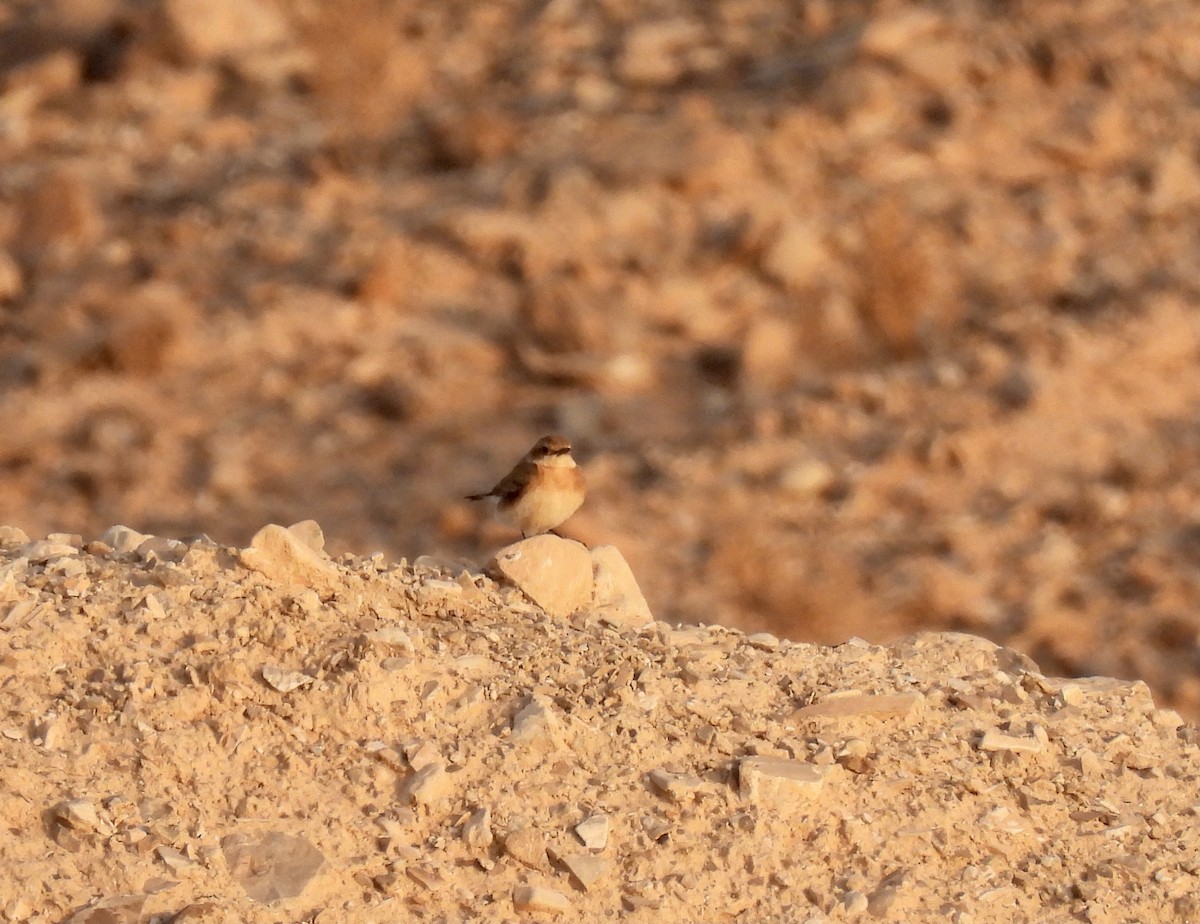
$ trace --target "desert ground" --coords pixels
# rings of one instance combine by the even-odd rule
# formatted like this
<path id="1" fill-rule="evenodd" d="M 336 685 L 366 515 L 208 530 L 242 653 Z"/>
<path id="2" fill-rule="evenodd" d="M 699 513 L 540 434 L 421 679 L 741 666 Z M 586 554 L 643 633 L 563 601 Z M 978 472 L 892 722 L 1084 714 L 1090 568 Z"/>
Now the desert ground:
<path id="1" fill-rule="evenodd" d="M 719 4 L 564 0 L 0 0 L 0 522 L 9 528 L 0 642 L 4 766 L 24 768 L 3 809 L 21 863 L 64 850 L 45 881 L 79 870 L 55 897 L 0 908 L 12 920 L 60 921 L 116 894 L 147 897 L 128 918 L 178 915 L 247 855 L 219 839 L 256 833 L 233 819 L 293 819 L 261 829 L 304 842 L 388 908 L 454 921 L 489 895 L 544 884 L 581 916 L 601 913 L 549 864 L 543 880 L 424 888 L 403 864 L 509 875 L 507 853 L 476 843 L 433 861 L 395 846 L 419 836 L 457 845 L 481 800 L 478 768 L 432 727 L 386 731 L 365 704 L 330 738 L 348 692 L 383 676 L 380 708 L 445 709 L 402 697 L 380 651 L 347 642 L 368 678 L 328 681 L 322 645 L 406 623 L 428 683 L 468 691 L 438 678 L 463 656 L 511 666 L 543 640 L 618 661 L 642 645 L 672 687 L 631 693 L 687 709 L 690 632 L 721 653 L 718 688 L 764 706 L 720 751 L 699 727 L 646 715 L 649 740 L 687 746 L 636 772 L 684 773 L 688 785 L 646 790 L 643 815 L 674 805 L 671 824 L 736 832 L 758 796 L 737 769 L 765 734 L 764 756 L 833 762 L 851 737 L 875 747 L 958 735 L 956 754 L 921 744 L 953 790 L 954 825 L 983 817 L 970 783 L 1015 812 L 1052 801 L 1045 819 L 995 822 L 1030 841 L 1086 829 L 1105 848 L 1055 847 L 1058 879 L 994 845 L 1015 906 L 921 886 L 895 905 L 959 921 L 1038 919 L 1035 895 L 1069 920 L 1179 920 L 1191 862 L 1164 841 L 1129 868 L 1110 847 L 1145 831 L 1126 816 L 1182 797 L 1171 781 L 1194 775 L 1190 725 L 1200 712 L 1200 13 L 1194 0 L 929 3 L 727 0 Z M 488 563 L 517 536 L 463 497 L 490 487 L 541 434 L 567 433 L 589 478 L 589 499 L 559 533 L 627 560 L 658 627 L 610 637 L 580 613 L 550 621 Z M 651 915 L 675 894 L 726 886 L 669 877 L 694 862 L 742 871 L 747 903 L 712 914 L 855 916 L 895 871 L 864 860 L 815 880 L 762 871 L 728 839 L 658 855 L 640 828 L 647 856 L 614 855 L 605 915 Z M 314 520 L 324 532 L 321 553 L 348 573 L 306 597 L 291 578 L 254 591 L 240 554 L 265 525 Z M 426 741 L 451 778 L 469 764 L 472 782 L 432 810 L 411 804 L 379 857 L 364 833 L 408 779 L 431 760 Z M 224 756 L 270 765 L 271 781 L 218 805 L 218 780 L 178 776 L 199 722 Z M 555 825 L 493 805 L 495 845 L 529 821 L 560 854 L 583 846 L 563 820 L 615 797 L 585 790 L 607 772 L 590 758 Z M 855 693 L 923 696 L 912 712 L 790 732 L 791 710 Z M 534 684 L 503 676 L 505 701 L 462 714 L 494 732 L 539 696 L 569 715 L 570 662 Z M 238 626 L 278 654 L 270 664 L 315 678 L 284 694 L 246 660 L 232 700 L 208 671 L 249 643 Z M 325 835 L 298 822 L 323 785 L 354 768 L 347 800 L 366 828 Z M 198 803 L 170 819 L 104 774 L 153 765 L 160 732 L 178 751 L 147 792 L 172 805 L 191 790 Z M 815 806 L 889 819 L 882 792 L 823 777 Z M 135 632 L 161 568 L 205 591 L 211 606 L 170 585 L 170 625 Z M 456 583 L 480 618 L 412 596 L 427 581 Z M 985 639 L 1028 660 L 1008 679 L 983 679 Z M 830 830 L 792 827 L 752 843 L 837 847 Z M 141 551 L 94 544 L 116 524 L 156 539 Z M 1029 739 L 1039 751 L 980 750 L 986 732 Z M 318 912 L 303 896 L 347 894 L 314 878 L 285 917 Z M 1065 822 L 1108 787 L 1116 792 L 1104 818 Z M 123 712 L 130 690 L 147 684 L 154 720 Z M 1067 703 L 1055 678 L 1110 677 Z M 923 846 L 964 865 L 984 841 L 953 845 Z M 153 834 L 132 876 L 130 825 Z M 500 921 L 522 914 L 511 896 L 486 903 Z M 56 748 L 44 742 L 50 712 L 70 730 Z M 367 561 L 386 579 L 359 600 Z M 394 750 L 353 765 L 348 746 Z M 239 721 L 271 742 L 235 745 Z M 213 900 L 237 921 L 274 918 Z M 71 800 L 88 802 L 97 820 L 73 818 Z M 297 765 L 316 781 L 285 792 Z M 1150 839 L 1180 820 L 1165 806 Z M 394 896 L 373 882 L 396 865 Z M 1144 744 L 1162 764 L 1129 763 Z M 1109 902 L 1132 875 L 1129 905 Z"/>

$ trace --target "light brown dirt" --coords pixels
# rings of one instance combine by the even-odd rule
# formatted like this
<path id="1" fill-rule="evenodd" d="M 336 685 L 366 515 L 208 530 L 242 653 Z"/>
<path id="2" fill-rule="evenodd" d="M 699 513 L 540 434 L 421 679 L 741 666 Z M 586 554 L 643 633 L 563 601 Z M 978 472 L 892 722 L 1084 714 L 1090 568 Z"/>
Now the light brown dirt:
<path id="1" fill-rule="evenodd" d="M 168 537 L 203 533 L 241 544 L 264 522 L 318 518 L 335 548 L 485 559 L 506 540 L 457 498 L 485 486 L 546 430 L 568 431 L 586 463 L 593 494 L 567 532 L 624 549 L 658 615 L 834 643 L 854 634 L 882 643 L 918 628 L 968 629 L 1031 653 L 1052 672 L 1141 678 L 1190 717 L 1200 716 L 1200 451 L 1196 265 L 1200 265 L 1199 10 L 1195 3 L 807 3 L 635 4 L 220 0 L 5 0 L 0 18 L 0 510 L 33 536 L 65 528 L 91 537 L 118 520 Z"/>
<path id="2" fill-rule="evenodd" d="M 925 633 L 881 647 L 856 639 L 832 648 L 718 627 L 628 627 L 585 606 L 569 618 L 550 618 L 513 588 L 452 568 L 319 553 L 320 533 L 307 526 L 291 535 L 262 533 L 253 552 L 209 544 L 149 544 L 125 553 L 65 535 L 31 543 L 13 529 L 0 530 L 0 823 L 0 919 L 25 922 L 450 921 L 572 920 L 1049 922 L 1182 921 L 1196 917 L 1200 850 L 1195 794 L 1200 765 L 1195 729 L 1154 704 L 1143 682 L 1049 679 L 1023 655 L 967 635 Z"/>

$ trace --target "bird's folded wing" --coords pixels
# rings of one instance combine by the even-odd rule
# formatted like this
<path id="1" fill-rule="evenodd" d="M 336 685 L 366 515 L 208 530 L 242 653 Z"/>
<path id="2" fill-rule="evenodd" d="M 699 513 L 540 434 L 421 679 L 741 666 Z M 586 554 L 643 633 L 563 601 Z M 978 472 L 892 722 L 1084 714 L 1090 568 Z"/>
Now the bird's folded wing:
<path id="1" fill-rule="evenodd" d="M 510 501 L 516 499 L 537 473 L 537 464 L 524 459 L 503 479 L 490 491 L 489 495 L 498 497 L 503 501 Z"/>

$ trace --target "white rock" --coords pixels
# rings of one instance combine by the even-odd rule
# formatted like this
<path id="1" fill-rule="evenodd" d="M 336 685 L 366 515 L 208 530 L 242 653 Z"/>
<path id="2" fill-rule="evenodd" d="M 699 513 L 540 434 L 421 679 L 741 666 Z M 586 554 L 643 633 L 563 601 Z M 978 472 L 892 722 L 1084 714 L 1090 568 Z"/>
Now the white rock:
<path id="1" fill-rule="evenodd" d="M 799 801 L 812 799 L 820 795 L 825 773 L 824 769 L 800 760 L 765 756 L 742 758 L 738 766 L 739 792 L 743 798 L 756 803 L 784 807 Z"/>
<path id="2" fill-rule="evenodd" d="M 601 850 L 607 846 L 609 834 L 610 822 L 608 815 L 593 815 L 575 826 L 574 831 L 584 845 L 590 849 Z"/>
<path id="3" fill-rule="evenodd" d="M 590 854 L 575 854 L 555 857 L 579 882 L 587 892 L 593 884 L 608 874 L 612 864 L 608 859 Z"/>
<path id="4" fill-rule="evenodd" d="M 100 541 L 112 548 L 116 553 L 123 554 L 135 552 L 142 543 L 149 537 L 129 527 L 122 525 L 115 525 L 110 527 L 101 534 Z"/>
<path id="5" fill-rule="evenodd" d="M 1035 737 L 1011 736 L 994 730 L 990 730 L 983 735 L 979 743 L 979 750 L 988 751 L 1006 751 L 1036 753 L 1042 749 L 1042 743 Z"/>
<path id="6" fill-rule="evenodd" d="M 541 911 L 557 914 L 569 911 L 571 907 L 570 903 L 566 896 L 559 892 L 541 887 L 531 886 L 519 886 L 514 891 L 513 898 L 515 909 L 523 911 Z"/>
<path id="7" fill-rule="evenodd" d="M 663 769 L 657 769 L 650 772 L 649 777 L 651 783 L 659 792 L 675 801 L 681 801 L 693 794 L 704 783 L 699 777 L 689 774 L 671 772 Z"/>
<path id="8" fill-rule="evenodd" d="M 494 560 L 495 566 L 501 573 L 547 613 L 554 616 L 567 616 L 589 605 L 592 599 L 593 571 L 591 558 L 583 544 L 544 533 L 513 544 L 499 551 Z"/>
<path id="9" fill-rule="evenodd" d="M 536 742 L 548 745 L 552 745 L 557 742 L 560 724 L 552 704 L 543 696 L 535 695 L 513 718 L 510 740 L 529 743 Z"/>
<path id="10" fill-rule="evenodd" d="M 301 672 L 288 670 L 274 665 L 264 665 L 261 669 L 261 674 L 264 681 L 278 691 L 286 693 L 313 682 L 314 678 Z"/>
<path id="11" fill-rule="evenodd" d="M 318 590 L 330 590 L 338 585 L 338 571 L 335 565 L 325 556 L 309 547 L 305 542 L 282 526 L 272 524 L 262 528 L 252 539 L 250 547 L 240 550 L 239 559 L 243 565 L 279 582 L 306 586 Z"/>
<path id="12" fill-rule="evenodd" d="M 167 0 L 163 7 L 168 27 L 180 51 L 193 63 L 214 60 L 267 49 L 283 44 L 291 37 L 287 22 L 279 11 L 261 0 Z"/>
<path id="13" fill-rule="evenodd" d="M 536 828 L 526 827 L 506 835 L 504 841 L 504 853 L 518 862 L 532 869 L 541 870 L 546 868 L 547 855 L 545 841 L 541 834 Z"/>
<path id="14" fill-rule="evenodd" d="M 485 849 L 493 843 L 494 837 L 490 822 L 491 813 L 489 807 L 484 807 L 475 811 L 463 825 L 461 835 L 464 842 L 469 846 L 476 849 Z"/>
<path id="15" fill-rule="evenodd" d="M 420 805 L 429 805 L 442 799 L 449 793 L 451 781 L 442 763 L 438 762 L 425 766 L 416 772 L 407 780 L 402 788 L 402 794 L 407 800 Z"/>
<path id="16" fill-rule="evenodd" d="M 634 628 L 641 628 L 653 621 L 653 615 L 628 564 L 615 546 L 601 546 L 591 550 L 594 588 L 592 612 L 598 618 L 615 625 L 624 625 Z"/>
<path id="17" fill-rule="evenodd" d="M 79 550 L 74 546 L 64 543 L 47 540 L 38 540 L 26 544 L 21 551 L 22 556 L 34 563 L 44 563 L 52 559 L 77 554 Z"/>

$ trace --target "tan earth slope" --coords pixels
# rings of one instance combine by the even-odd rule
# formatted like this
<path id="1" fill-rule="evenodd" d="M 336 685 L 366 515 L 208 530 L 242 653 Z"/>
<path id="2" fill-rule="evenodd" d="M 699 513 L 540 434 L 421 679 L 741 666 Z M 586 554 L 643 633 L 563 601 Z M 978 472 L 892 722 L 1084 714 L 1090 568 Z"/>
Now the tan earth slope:
<path id="1" fill-rule="evenodd" d="M 647 619 L 615 549 L 592 553 L 597 578 L 570 616 L 551 616 L 508 582 L 429 561 L 390 563 L 381 556 L 327 558 L 313 523 L 263 529 L 249 549 L 161 540 L 116 527 L 95 543 L 60 534 L 34 542 L 10 527 L 0 534 L 0 918 L 24 922 L 513 921 L 517 920 L 1094 922 L 1190 920 L 1200 914 L 1195 730 L 1155 705 L 1142 682 L 1048 679 L 1025 657 L 970 635 L 922 634 L 884 648 L 853 639 L 837 647 L 797 644 L 720 627 L 673 628 Z M 545 537 L 501 553 L 499 567 L 529 581 L 577 568 L 575 543 Z"/>

